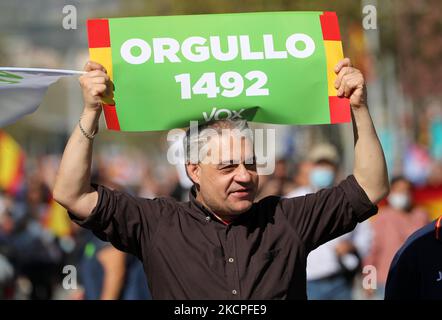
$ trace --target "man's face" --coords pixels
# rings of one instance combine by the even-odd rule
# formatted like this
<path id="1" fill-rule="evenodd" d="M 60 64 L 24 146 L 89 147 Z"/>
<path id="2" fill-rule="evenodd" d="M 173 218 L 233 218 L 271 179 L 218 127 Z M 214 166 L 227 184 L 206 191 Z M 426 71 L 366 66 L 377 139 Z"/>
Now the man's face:
<path id="1" fill-rule="evenodd" d="M 231 135 L 222 135 L 210 140 L 206 145 L 209 150 L 206 157 L 199 164 L 193 165 L 188 165 L 188 171 L 194 182 L 196 182 L 199 188 L 197 199 L 210 209 L 217 215 L 227 220 L 231 217 L 242 213 L 248 210 L 252 205 L 256 195 L 259 177 L 256 170 L 256 166 L 253 149 L 253 143 L 248 139 Z"/>

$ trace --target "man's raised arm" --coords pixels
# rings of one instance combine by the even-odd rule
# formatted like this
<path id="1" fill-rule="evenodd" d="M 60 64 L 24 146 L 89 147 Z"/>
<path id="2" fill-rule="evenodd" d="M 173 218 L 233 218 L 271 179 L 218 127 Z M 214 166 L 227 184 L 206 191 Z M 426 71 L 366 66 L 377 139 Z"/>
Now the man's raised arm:
<path id="1" fill-rule="evenodd" d="M 350 59 L 345 58 L 336 65 L 335 70 L 338 76 L 335 82 L 335 86 L 338 91 L 337 95 L 341 97 L 346 97 L 350 99 L 351 108 L 355 141 L 355 156 L 353 173 L 357 181 L 368 196 L 371 202 L 377 203 L 389 192 L 389 186 L 387 170 L 383 151 L 375 130 L 367 105 L 367 96 L 366 92 L 365 81 L 361 72 L 351 66 Z"/>
<path id="2" fill-rule="evenodd" d="M 79 78 L 82 89 L 84 104 L 84 109 L 80 122 L 74 130 L 65 148 L 60 166 L 57 175 L 53 192 L 54 199 L 63 206 L 81 219 L 87 218 L 97 204 L 98 194 L 90 185 L 92 154 L 93 139 L 92 135 L 98 131 L 98 123 L 101 112 L 101 99 L 111 86 L 105 68 L 98 63 L 88 62 L 83 69 L 88 72 Z"/>

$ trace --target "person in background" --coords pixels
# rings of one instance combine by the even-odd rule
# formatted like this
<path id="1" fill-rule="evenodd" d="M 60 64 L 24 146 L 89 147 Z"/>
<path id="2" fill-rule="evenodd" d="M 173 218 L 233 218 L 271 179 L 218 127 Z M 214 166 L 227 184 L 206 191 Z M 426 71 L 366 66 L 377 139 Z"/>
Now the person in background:
<path id="1" fill-rule="evenodd" d="M 147 300 L 151 298 L 150 292 L 147 283 L 142 264 L 135 256 L 129 255 L 115 248 L 108 242 L 104 242 L 91 232 L 87 230 L 77 230 L 80 237 L 84 245 L 84 248 L 79 260 L 79 274 L 82 281 L 83 289 L 83 293 L 75 293 L 72 298 L 90 300 Z M 124 190 L 122 186 L 114 182 L 103 167 L 93 172 L 96 180 L 101 184 L 112 190 Z"/>
<path id="2" fill-rule="evenodd" d="M 54 289 L 54 285 L 61 272 L 62 251 L 58 242 L 54 235 L 44 227 L 44 220 L 45 214 L 48 210 L 50 196 L 50 192 L 48 188 L 44 183 L 40 174 L 36 171 L 27 177 L 24 203 L 24 211 L 19 214 L 11 214 L 14 218 L 13 229 L 10 233 L 8 243 L 10 251 L 11 262 L 14 266 L 17 277 L 27 279 L 31 283 L 30 292 L 23 298 L 29 298 L 33 300 L 47 300 L 53 298 Z"/>
<path id="3" fill-rule="evenodd" d="M 304 160 L 295 165 L 295 171 L 293 176 L 293 180 L 295 187 L 285 196 L 289 198 L 300 196 L 313 192 L 310 182 L 310 174 L 313 167 L 313 163 L 309 160 Z"/>
<path id="4" fill-rule="evenodd" d="M 88 300 L 142 300 L 151 299 L 141 262 L 136 258 L 114 248 L 110 243 L 99 240 L 92 232 L 88 232 L 89 236 L 89 240 L 84 249 L 84 253 L 80 265 L 80 275 L 84 289 L 83 299 Z"/>
<path id="5" fill-rule="evenodd" d="M 390 268 L 386 283 L 385 296 L 385 300 L 435 299 L 442 300 L 442 215 L 440 217 L 417 231 L 408 238 L 406 242 L 396 254 Z"/>
<path id="6" fill-rule="evenodd" d="M 365 221 L 357 226 L 353 232 L 344 235 L 331 241 L 327 242 L 310 253 L 307 260 L 307 293 L 308 299 L 315 300 L 348 300 L 352 299 L 353 280 L 360 270 L 361 262 L 361 256 L 367 253 L 371 239 L 371 234 L 369 226 Z M 301 182 L 304 175 L 308 174 L 308 182 L 289 193 L 286 197 L 293 197 L 302 196 L 308 193 L 312 193 L 324 188 L 329 188 L 333 186 L 336 180 L 338 169 L 339 157 L 336 148 L 330 144 L 319 144 L 313 148 L 309 156 L 310 161 L 304 163 L 304 170 L 298 170 L 298 177 L 294 178 Z"/>
<path id="7" fill-rule="evenodd" d="M 280 196 L 286 194 L 289 190 L 293 189 L 294 185 L 288 174 L 288 163 L 286 159 L 281 159 L 276 160 L 274 173 L 269 177 L 265 179 L 260 179 L 264 181 L 260 185 L 258 191 L 257 200 L 262 199 L 268 196 Z"/>
<path id="8" fill-rule="evenodd" d="M 427 212 L 420 208 L 413 205 L 412 194 L 412 183 L 402 176 L 399 176 L 392 179 L 391 184 L 391 191 L 387 198 L 387 205 L 379 208 L 379 212 L 376 218 L 372 220 L 373 236 L 373 242 L 371 250 L 364 263 L 375 267 L 377 271 L 377 288 L 375 292 L 368 291 L 369 296 L 374 294 L 374 298 L 381 299 L 384 297 L 385 287 L 389 268 L 395 254 L 411 234 L 428 223 L 428 217 Z"/>

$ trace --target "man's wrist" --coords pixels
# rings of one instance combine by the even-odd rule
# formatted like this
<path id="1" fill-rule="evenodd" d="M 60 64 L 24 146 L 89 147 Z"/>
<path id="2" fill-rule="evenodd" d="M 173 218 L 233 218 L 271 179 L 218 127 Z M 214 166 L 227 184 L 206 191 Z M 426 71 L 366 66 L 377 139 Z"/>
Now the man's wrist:
<path id="1" fill-rule="evenodd" d="M 100 116 L 102 111 L 102 108 L 92 108 L 94 109 L 85 106 L 83 109 L 82 116 L 84 117 L 91 118 L 95 120 L 99 119 Z"/>
<path id="2" fill-rule="evenodd" d="M 361 104 L 357 106 L 351 105 L 351 112 L 353 116 L 354 120 L 358 120 L 361 117 L 366 118 L 366 116 L 370 114 L 369 111 L 368 106 L 365 104 Z"/>
<path id="3" fill-rule="evenodd" d="M 82 117 L 80 117 L 78 124 L 80 130 L 84 137 L 85 137 L 90 140 L 93 140 L 95 136 L 98 132 L 98 124 L 94 126 L 94 125 L 92 126 L 96 128 L 94 128 L 92 133 L 87 132 L 83 127 L 81 121 Z"/>
<path id="4" fill-rule="evenodd" d="M 99 120 L 101 113 L 101 109 L 89 109 L 85 107 L 79 119 L 78 125 L 82 134 L 87 138 L 91 141 L 99 131 Z"/>
<path id="5" fill-rule="evenodd" d="M 373 124 L 369 110 L 367 106 L 365 105 L 360 105 L 362 106 L 355 107 L 351 107 L 352 118 L 353 126 L 358 130 L 359 134 L 366 131 L 367 129 L 370 133 L 371 132 L 373 128 Z"/>
<path id="6" fill-rule="evenodd" d="M 353 110 L 357 109 L 355 110 L 360 109 L 368 109 L 368 104 L 366 102 L 362 102 L 356 105 L 350 104 L 350 105 Z"/>

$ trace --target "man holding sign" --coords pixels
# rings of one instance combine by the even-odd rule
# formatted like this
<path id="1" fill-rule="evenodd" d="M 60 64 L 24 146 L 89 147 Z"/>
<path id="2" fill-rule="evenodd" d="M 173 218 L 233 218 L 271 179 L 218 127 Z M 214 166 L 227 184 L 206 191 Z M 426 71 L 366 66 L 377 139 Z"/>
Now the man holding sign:
<path id="1" fill-rule="evenodd" d="M 355 135 L 355 160 L 353 173 L 337 186 L 302 197 L 285 199 L 271 196 L 254 203 L 258 180 L 253 147 L 247 137 L 225 134 L 206 141 L 202 137 L 207 130 L 236 129 L 241 132 L 246 129 L 245 121 L 219 120 L 202 126 L 195 136 L 189 133 L 186 140 L 188 144 L 195 142 L 221 153 L 222 162 L 210 152 L 196 161 L 188 161 L 186 165 L 187 172 L 194 184 L 188 202 L 180 202 L 167 198 L 143 199 L 90 183 L 93 138 L 98 129 L 102 97 L 111 93 L 110 79 L 102 65 L 90 61 L 85 68 L 86 74 L 79 79 L 83 90 L 84 108 L 83 114 L 66 147 L 55 184 L 54 198 L 69 210 L 71 218 L 83 227 L 91 229 L 100 238 L 111 243 L 119 249 L 133 254 L 142 260 L 153 299 L 306 299 L 306 259 L 309 252 L 323 243 L 352 230 L 355 226 L 377 212 L 376 204 L 388 193 L 389 187 L 384 156 L 367 107 L 365 83 L 360 71 L 352 67 L 349 59 L 342 59 L 333 69 L 337 76 L 334 85 L 340 98 L 349 98 Z M 233 139 L 238 139 L 239 152 L 230 150 Z"/>
<path id="2" fill-rule="evenodd" d="M 87 22 L 91 59 L 101 63 L 89 62 L 80 81 L 83 90 L 84 112 L 65 149 L 54 189 L 54 198 L 69 210 L 71 218 L 80 225 L 93 231 L 100 239 L 111 242 L 117 249 L 134 254 L 142 260 L 153 299 L 306 299 L 306 259 L 309 252 L 323 243 L 352 230 L 357 224 L 377 212 L 376 204 L 389 190 L 384 156 L 367 108 L 365 86 L 362 74 L 352 67 L 349 59 L 342 59 L 342 49 L 336 14 L 312 12 L 300 13 L 268 13 L 185 16 L 100 19 Z M 350 120 L 350 103 L 355 134 L 355 172 L 337 186 L 302 197 L 286 199 L 268 197 L 255 202 L 259 176 L 254 145 L 245 119 L 269 123 L 318 124 L 346 122 Z M 186 172 L 193 183 L 188 202 L 178 202 L 169 198 L 143 199 L 91 183 L 90 178 L 93 139 L 98 130 L 98 121 L 103 106 L 108 129 L 126 131 L 165 130 L 188 125 L 189 120 L 205 120 L 204 124 L 188 130 L 185 138 Z"/>

